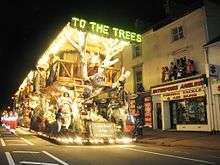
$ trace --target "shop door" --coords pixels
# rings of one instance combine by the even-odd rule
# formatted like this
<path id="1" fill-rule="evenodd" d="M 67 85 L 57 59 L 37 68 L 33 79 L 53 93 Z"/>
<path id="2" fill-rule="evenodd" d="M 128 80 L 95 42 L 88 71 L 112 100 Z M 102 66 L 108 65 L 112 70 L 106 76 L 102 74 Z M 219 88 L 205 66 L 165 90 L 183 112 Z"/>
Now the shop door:
<path id="1" fill-rule="evenodd" d="M 170 115 L 171 129 L 176 129 L 177 119 L 177 102 L 173 101 L 174 102 L 170 102 Z"/>
<path id="2" fill-rule="evenodd" d="M 157 109 L 157 127 L 158 129 L 162 129 L 162 121 L 161 108 L 161 103 L 157 103 L 156 105 Z"/>

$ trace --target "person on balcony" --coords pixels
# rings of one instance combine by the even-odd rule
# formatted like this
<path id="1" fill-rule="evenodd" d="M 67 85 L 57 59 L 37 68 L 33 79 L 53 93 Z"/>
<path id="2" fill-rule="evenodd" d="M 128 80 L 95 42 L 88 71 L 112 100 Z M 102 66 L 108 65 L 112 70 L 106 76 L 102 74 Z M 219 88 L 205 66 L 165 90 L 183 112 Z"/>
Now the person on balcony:
<path id="1" fill-rule="evenodd" d="M 187 76 L 192 76 L 195 72 L 194 65 L 194 61 L 189 59 L 188 59 L 186 68 L 186 72 Z"/>

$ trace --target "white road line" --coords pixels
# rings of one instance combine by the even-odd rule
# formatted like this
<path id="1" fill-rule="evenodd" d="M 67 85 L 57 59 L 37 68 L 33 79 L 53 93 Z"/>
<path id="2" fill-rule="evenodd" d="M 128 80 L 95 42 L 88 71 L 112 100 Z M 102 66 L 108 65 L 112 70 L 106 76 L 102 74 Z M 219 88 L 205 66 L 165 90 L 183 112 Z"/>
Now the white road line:
<path id="1" fill-rule="evenodd" d="M 69 165 L 69 164 L 58 158 L 46 151 L 42 151 L 43 153 L 52 158 L 60 163 L 64 165 Z"/>
<path id="2" fill-rule="evenodd" d="M 30 154 L 28 153 L 32 154 L 36 154 L 41 152 L 33 151 L 11 151 L 14 153 L 27 153 Z"/>
<path id="3" fill-rule="evenodd" d="M 210 155 L 209 156 L 211 157 L 220 159 L 220 156 Z"/>
<path id="4" fill-rule="evenodd" d="M 21 161 L 18 163 L 23 164 L 27 164 L 40 165 L 57 165 L 59 164 L 52 163 L 38 162 L 25 161 Z"/>
<path id="5" fill-rule="evenodd" d="M 5 152 L 5 154 L 7 158 L 9 165 L 15 165 L 15 163 L 10 153 L 9 152 Z"/>
<path id="6" fill-rule="evenodd" d="M 29 144 L 24 143 L 26 144 L 22 144 L 15 143 L 11 144 L 7 144 L 9 147 L 9 145 L 12 146 L 27 146 Z"/>
<path id="7" fill-rule="evenodd" d="M 20 139 L 5 139 L 5 141 L 20 141 Z"/>
<path id="8" fill-rule="evenodd" d="M 20 139 L 21 139 L 25 142 L 30 145 L 34 145 L 34 143 L 33 143 L 28 140 L 21 137 Z"/>
<path id="9" fill-rule="evenodd" d="M 82 146 L 84 145 L 80 146 L 76 146 L 72 145 L 74 146 L 66 146 L 64 147 L 71 148 L 96 148 L 94 149 L 103 148 L 121 148 L 125 147 L 123 148 L 130 147 L 134 147 L 137 145 L 112 145 L 98 146 L 93 145 L 95 146 Z"/>
<path id="10" fill-rule="evenodd" d="M 0 137 L 1 144 L 2 146 L 6 146 L 5 142 L 2 137 L 1 139 Z"/>
<path id="11" fill-rule="evenodd" d="M 214 162 L 208 162 L 210 161 L 196 159 L 184 157 L 174 155 L 166 154 L 165 154 L 154 152 L 143 150 L 136 149 L 130 148 L 122 148 L 122 149 L 134 151 L 139 152 L 152 154 L 162 156 L 173 158 L 179 159 L 192 161 L 206 164 L 217 164 Z"/>

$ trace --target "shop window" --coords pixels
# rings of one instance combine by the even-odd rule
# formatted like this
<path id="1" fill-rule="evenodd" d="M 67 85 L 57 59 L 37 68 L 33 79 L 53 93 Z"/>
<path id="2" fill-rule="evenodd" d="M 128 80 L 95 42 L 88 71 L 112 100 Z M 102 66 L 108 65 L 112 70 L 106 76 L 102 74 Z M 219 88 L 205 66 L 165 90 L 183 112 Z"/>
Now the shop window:
<path id="1" fill-rule="evenodd" d="M 134 91 L 137 91 L 138 87 L 143 85 L 143 80 L 142 69 L 142 65 L 137 65 L 139 66 L 135 66 L 134 69 Z"/>
<path id="2" fill-rule="evenodd" d="M 133 58 L 135 58 L 141 56 L 142 52 L 142 46 L 139 42 L 138 44 L 133 44 L 132 46 L 132 50 L 133 52 L 132 51 Z"/>
<path id="3" fill-rule="evenodd" d="M 183 38 L 184 37 L 183 28 L 182 26 L 177 26 L 179 27 L 176 27 L 171 30 L 172 40 L 173 42 Z"/>
<path id="4" fill-rule="evenodd" d="M 175 112 L 175 116 L 171 116 L 174 118 L 176 118 L 177 125 L 178 124 L 207 124 L 207 120 L 206 103 L 206 99 L 205 97 L 201 97 L 199 98 L 193 98 L 182 100 L 174 101 L 170 102 L 170 107 L 172 112 Z"/>

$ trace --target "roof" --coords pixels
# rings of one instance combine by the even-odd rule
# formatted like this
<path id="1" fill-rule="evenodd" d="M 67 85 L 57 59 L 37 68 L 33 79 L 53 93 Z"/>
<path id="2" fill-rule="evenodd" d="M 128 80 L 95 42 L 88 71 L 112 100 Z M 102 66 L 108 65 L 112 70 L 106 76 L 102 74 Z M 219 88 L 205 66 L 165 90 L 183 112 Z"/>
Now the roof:
<path id="1" fill-rule="evenodd" d="M 204 45 L 204 47 L 209 46 L 212 44 L 219 42 L 220 42 L 220 35 L 215 38 L 211 40 Z"/>
<path id="2" fill-rule="evenodd" d="M 197 1 L 186 8 L 179 12 L 174 15 L 169 16 L 163 19 L 157 23 L 151 26 L 152 27 L 147 27 L 145 30 L 145 32 L 151 29 L 153 29 L 153 31 L 155 31 L 175 21 L 191 13 L 197 9 L 198 9 L 204 6 L 204 4 L 202 0 L 199 0 Z"/>

